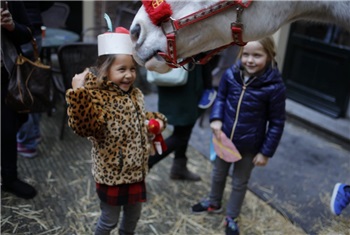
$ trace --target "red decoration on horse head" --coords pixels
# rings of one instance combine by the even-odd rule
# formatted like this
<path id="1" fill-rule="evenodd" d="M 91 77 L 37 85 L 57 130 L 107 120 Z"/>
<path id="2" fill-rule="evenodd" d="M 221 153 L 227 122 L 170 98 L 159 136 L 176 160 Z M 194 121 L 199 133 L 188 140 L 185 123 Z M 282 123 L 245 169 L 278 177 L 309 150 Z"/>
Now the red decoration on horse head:
<path id="1" fill-rule="evenodd" d="M 164 0 L 142 0 L 142 2 L 146 12 L 147 12 L 150 19 L 151 19 L 152 23 L 158 26 L 162 23 L 161 22 L 167 19 L 172 15 L 172 11 L 170 5 Z"/>

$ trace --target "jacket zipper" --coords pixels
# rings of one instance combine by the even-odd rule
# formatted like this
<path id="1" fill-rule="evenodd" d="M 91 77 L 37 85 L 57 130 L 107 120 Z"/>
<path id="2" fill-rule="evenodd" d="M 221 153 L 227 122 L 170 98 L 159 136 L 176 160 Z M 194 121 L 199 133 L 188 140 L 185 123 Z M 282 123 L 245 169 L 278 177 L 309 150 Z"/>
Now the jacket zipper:
<path id="1" fill-rule="evenodd" d="M 233 136 L 238 122 L 238 119 L 242 102 L 244 94 L 245 94 L 246 89 L 257 77 L 252 78 L 247 84 L 246 82 L 245 84 L 244 79 L 242 75 L 241 76 L 243 82 L 242 91 L 240 95 L 239 101 L 237 107 L 236 116 L 235 114 L 235 119 L 231 132 L 230 138 L 231 142 L 233 140 Z"/>
<path id="2" fill-rule="evenodd" d="M 131 96 L 129 95 L 131 94 L 127 94 L 128 97 L 131 101 L 136 110 L 138 122 L 139 130 L 140 130 L 141 146 L 142 144 L 141 148 L 145 148 L 143 147 L 147 144 L 143 141 L 143 128 L 142 119 L 141 110 L 138 104 L 134 103 L 134 102 Z M 144 165 L 144 161 L 142 164 Z M 146 174 L 144 173 L 143 173 L 144 175 Z"/>
<path id="3" fill-rule="evenodd" d="M 135 103 L 132 98 L 130 94 L 127 93 L 125 94 L 128 98 L 128 100 L 129 98 L 136 111 L 137 116 L 138 124 L 140 131 L 141 134 L 142 132 L 142 126 L 140 118 L 141 114 L 140 113 L 139 106 L 136 104 Z"/>

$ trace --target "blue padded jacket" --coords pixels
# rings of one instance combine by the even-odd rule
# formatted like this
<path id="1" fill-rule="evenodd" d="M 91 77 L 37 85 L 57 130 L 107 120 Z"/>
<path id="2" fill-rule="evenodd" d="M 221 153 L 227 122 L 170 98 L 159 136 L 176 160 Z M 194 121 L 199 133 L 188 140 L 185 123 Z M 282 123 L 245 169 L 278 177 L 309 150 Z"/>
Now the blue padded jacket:
<path id="1" fill-rule="evenodd" d="M 221 120 L 223 124 L 222 130 L 234 143 L 241 154 L 248 153 L 256 154 L 259 152 L 268 157 L 272 157 L 276 150 L 283 132 L 285 120 L 285 111 L 286 89 L 280 73 L 277 68 L 267 67 L 264 73 L 257 77 L 252 77 L 245 84 L 243 78 L 243 73 L 240 62 L 226 70 L 221 79 L 216 100 L 213 105 L 210 118 L 210 122 L 217 120 Z"/>

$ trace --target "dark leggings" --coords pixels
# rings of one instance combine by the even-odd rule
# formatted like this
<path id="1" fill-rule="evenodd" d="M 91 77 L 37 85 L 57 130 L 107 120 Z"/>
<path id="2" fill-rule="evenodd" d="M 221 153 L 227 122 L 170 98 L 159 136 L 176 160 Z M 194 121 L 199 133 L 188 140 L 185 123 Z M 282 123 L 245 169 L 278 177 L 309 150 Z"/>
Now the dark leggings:
<path id="1" fill-rule="evenodd" d="M 8 80 L 8 74 L 2 66 L 1 73 L 1 174 L 3 182 L 11 182 L 17 178 L 17 144 L 16 135 L 19 128 L 20 124 L 24 122 L 28 116 L 25 114 L 19 114 L 11 109 L 5 104 L 5 100 L 7 92 Z"/>
<path id="2" fill-rule="evenodd" d="M 168 137 L 165 141 L 167 146 L 167 150 L 161 155 L 155 154 L 157 155 L 151 156 L 150 155 L 149 160 L 148 164 L 150 169 L 152 167 L 164 158 L 174 151 L 175 151 L 175 157 L 176 159 L 183 158 L 187 158 L 186 156 L 186 152 L 188 144 L 194 124 L 190 125 L 184 126 L 174 126 L 174 130 L 171 136 Z"/>

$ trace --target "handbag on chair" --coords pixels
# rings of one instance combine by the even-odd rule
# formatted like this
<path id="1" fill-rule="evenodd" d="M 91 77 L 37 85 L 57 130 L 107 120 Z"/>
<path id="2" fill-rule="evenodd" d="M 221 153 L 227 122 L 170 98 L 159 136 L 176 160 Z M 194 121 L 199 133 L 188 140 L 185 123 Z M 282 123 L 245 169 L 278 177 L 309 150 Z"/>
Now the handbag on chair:
<path id="1" fill-rule="evenodd" d="M 14 68 L 10 76 L 8 92 L 6 99 L 6 104 L 16 111 L 21 113 L 38 112 L 48 112 L 52 106 L 51 91 L 51 67 L 43 64 L 40 60 L 37 45 L 34 36 L 32 39 L 32 43 L 34 55 L 34 62 L 21 54 L 19 54 L 16 60 Z"/>

